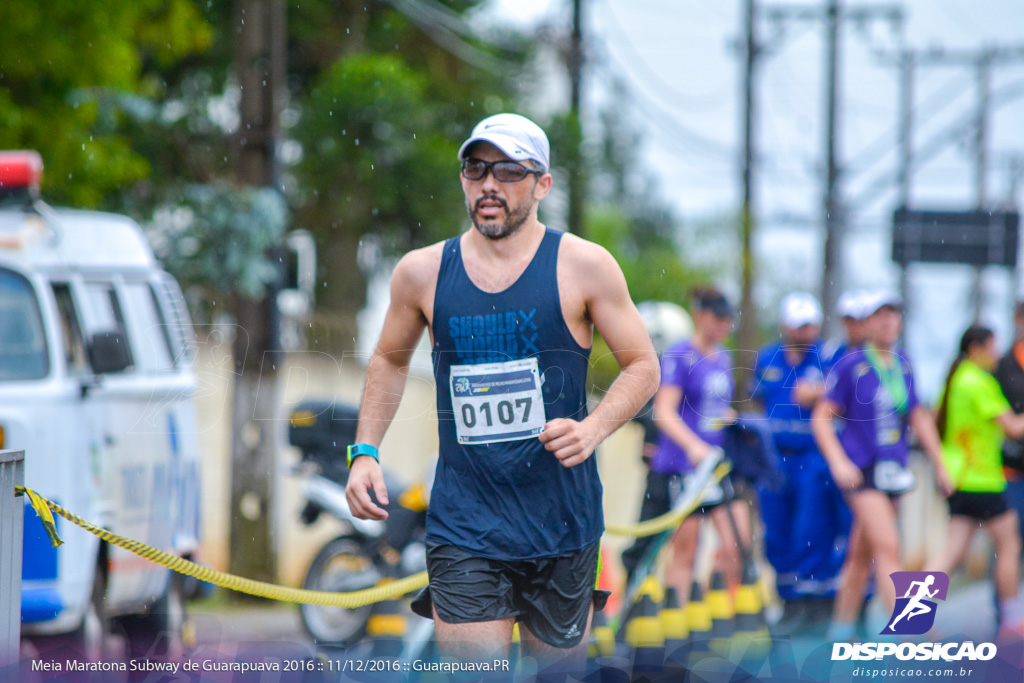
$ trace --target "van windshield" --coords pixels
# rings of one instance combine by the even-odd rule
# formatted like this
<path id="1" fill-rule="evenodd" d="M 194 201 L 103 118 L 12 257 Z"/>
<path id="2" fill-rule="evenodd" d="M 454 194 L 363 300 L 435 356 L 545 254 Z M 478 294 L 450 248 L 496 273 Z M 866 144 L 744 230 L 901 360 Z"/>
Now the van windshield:
<path id="1" fill-rule="evenodd" d="M 48 374 L 49 367 L 44 331 L 39 306 L 30 283 L 24 277 L 0 267 L 0 382 L 40 379 Z"/>

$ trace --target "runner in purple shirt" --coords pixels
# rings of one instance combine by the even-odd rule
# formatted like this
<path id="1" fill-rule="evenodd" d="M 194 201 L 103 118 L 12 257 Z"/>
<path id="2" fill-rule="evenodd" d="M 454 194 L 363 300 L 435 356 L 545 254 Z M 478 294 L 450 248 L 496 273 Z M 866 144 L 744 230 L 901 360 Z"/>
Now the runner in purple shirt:
<path id="1" fill-rule="evenodd" d="M 826 398 L 839 408 L 843 427 L 838 438 L 849 460 L 863 471 L 884 460 L 893 461 L 906 466 L 909 449 L 905 430 L 906 415 L 911 414 L 918 405 L 911 365 L 905 356 L 891 356 L 900 367 L 892 369 L 901 373 L 905 394 L 902 406 L 895 406 L 878 373 L 873 370 L 869 348 L 859 348 L 850 352 L 838 362 L 831 374 Z M 869 477 L 864 485 L 873 487 Z M 903 491 L 888 491 L 895 494 Z"/>
<path id="2" fill-rule="evenodd" d="M 896 597 L 889 574 L 901 570 L 895 499 L 915 484 L 913 475 L 907 468 L 907 427 L 912 428 L 933 464 L 937 485 L 947 497 L 952 489 L 942 460 L 941 445 L 931 414 L 917 402 L 911 365 L 895 348 L 902 326 L 901 304 L 894 294 L 878 292 L 866 303 L 868 343 L 840 360 L 829 375 L 827 395 L 816 405 L 812 417 L 812 431 L 838 487 L 844 492 L 854 518 L 841 585 L 836 598 L 832 624 L 827 638 L 836 641 L 849 640 L 854 634 L 854 625 L 863 603 L 871 562 L 875 561 L 876 587 L 892 612 Z M 842 421 L 842 434 L 838 436 L 833 416 Z"/>
<path id="3" fill-rule="evenodd" d="M 694 337 L 670 349 L 664 354 L 662 383 L 654 399 L 655 422 L 661 432 L 658 448 L 652 460 L 650 477 L 664 480 L 664 485 L 677 495 L 688 473 L 715 448 L 724 444 L 724 427 L 737 417 L 731 406 L 734 386 L 731 353 L 722 345 L 733 329 L 734 312 L 726 298 L 718 290 L 702 289 L 693 294 Z M 743 500 L 726 501 L 720 486 L 715 489 L 697 511 L 710 517 L 721 540 L 721 552 L 717 562 L 731 584 L 738 584 L 741 577 L 741 557 L 729 517 L 730 509 L 743 542 L 749 547 L 750 539 L 749 512 Z M 689 595 L 700 522 L 700 516 L 692 515 L 684 519 L 672 540 L 673 557 L 666 571 L 666 583 L 675 587 L 682 601 Z"/>
<path id="4" fill-rule="evenodd" d="M 731 352 L 720 346 L 707 354 L 696 346 L 697 341 L 690 338 L 667 350 L 662 359 L 662 387 L 670 386 L 679 390 L 682 396 L 675 410 L 686 426 L 708 446 L 721 447 L 724 442 L 723 417 L 731 416 L 734 387 Z M 654 471 L 667 474 L 679 474 L 693 471 L 695 463 L 690 460 L 684 447 L 663 431 L 659 438 L 658 447 L 650 465 Z M 697 461 L 703 457 L 703 450 L 698 446 L 699 453 Z"/>

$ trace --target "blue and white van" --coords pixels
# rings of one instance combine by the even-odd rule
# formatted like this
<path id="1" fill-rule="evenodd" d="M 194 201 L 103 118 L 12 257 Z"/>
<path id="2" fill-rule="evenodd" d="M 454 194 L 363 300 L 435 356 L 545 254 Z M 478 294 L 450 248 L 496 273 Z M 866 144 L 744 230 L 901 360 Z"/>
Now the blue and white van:
<path id="1" fill-rule="evenodd" d="M 184 556 L 193 556 L 199 545 L 199 448 L 194 396 L 197 382 L 191 366 L 195 349 L 190 321 L 179 286 L 158 264 L 139 226 L 127 217 L 99 212 L 50 208 L 37 197 L 43 163 L 36 152 L 0 153 L 0 448 L 25 450 L 25 485 L 111 532 Z M 26 506 L 23 554 L 22 627 L 24 635 L 69 637 L 86 656 L 102 657 L 107 636 L 119 630 L 138 654 L 154 654 L 170 645 L 182 628 L 183 613 L 179 582 L 166 569 L 105 542 L 58 517 L 57 526 L 65 545 L 54 549 L 30 506 Z"/>

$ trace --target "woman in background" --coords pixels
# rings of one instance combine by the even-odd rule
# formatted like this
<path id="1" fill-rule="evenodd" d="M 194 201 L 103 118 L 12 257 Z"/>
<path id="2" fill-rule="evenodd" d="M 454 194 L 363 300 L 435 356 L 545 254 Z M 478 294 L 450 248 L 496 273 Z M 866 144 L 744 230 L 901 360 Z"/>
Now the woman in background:
<path id="1" fill-rule="evenodd" d="M 1024 436 L 1024 415 L 1015 415 L 991 372 L 999 361 L 992 330 L 979 326 L 971 326 L 962 335 L 958 355 L 948 372 L 936 419 L 943 446 L 944 458 L 954 490 L 948 500 L 950 519 L 946 544 L 943 553 L 929 565 L 930 569 L 949 574 L 961 564 L 977 529 L 983 526 L 993 541 L 996 558 L 994 575 L 1000 615 L 1000 634 L 1021 633 L 1024 618 L 1018 595 L 1020 576 L 1019 560 L 1021 544 L 1016 513 L 1008 507 L 1005 497 L 1006 479 L 1002 470 L 1001 447 L 1004 437 L 1015 439 Z"/>
<path id="2" fill-rule="evenodd" d="M 660 433 L 657 451 L 651 461 L 652 475 L 662 478 L 671 498 L 678 495 L 683 478 L 725 441 L 724 427 L 735 420 L 736 414 L 731 406 L 735 386 L 731 353 L 722 345 L 733 330 L 734 310 L 718 290 L 702 289 L 694 292 L 692 309 L 695 328 L 693 337 L 668 349 L 662 358 L 662 382 L 654 400 L 654 418 Z M 741 555 L 729 516 L 730 509 L 743 542 L 749 548 L 750 528 L 749 513 L 744 502 L 726 500 L 720 487 L 706 499 L 698 511 L 712 519 L 721 541 L 719 563 L 731 586 L 739 583 L 742 569 Z M 685 601 L 690 592 L 700 521 L 699 515 L 691 515 L 684 520 L 672 539 L 673 556 L 666 572 L 666 583 L 676 588 L 681 601 Z"/>
<path id="3" fill-rule="evenodd" d="M 951 491 L 942 459 L 940 441 L 931 415 L 917 400 L 911 363 L 896 350 L 902 324 L 901 304 L 895 295 L 877 292 L 865 302 L 867 342 L 841 359 L 830 374 L 826 396 L 815 407 L 812 418 L 812 431 L 838 488 L 844 492 L 854 519 L 828 639 L 841 642 L 852 638 L 865 593 L 871 562 L 875 563 L 876 588 L 891 611 L 895 604 L 895 590 L 889 574 L 901 570 L 900 546 L 896 517 L 896 499 L 915 484 L 912 473 L 907 469 L 907 428 L 911 427 L 934 465 L 936 481 L 945 496 Z M 833 417 L 843 420 L 842 434 L 838 436 Z"/>

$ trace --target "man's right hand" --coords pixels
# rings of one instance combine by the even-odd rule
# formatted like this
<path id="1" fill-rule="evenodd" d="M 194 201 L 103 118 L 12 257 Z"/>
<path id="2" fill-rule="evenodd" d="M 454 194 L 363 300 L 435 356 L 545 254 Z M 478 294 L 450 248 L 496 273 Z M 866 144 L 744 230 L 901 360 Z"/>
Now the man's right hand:
<path id="1" fill-rule="evenodd" d="M 352 513 L 356 518 L 364 519 L 387 520 L 388 512 L 374 503 L 369 494 L 371 489 L 380 503 L 384 505 L 388 504 L 387 491 L 384 482 L 382 470 L 377 460 L 367 455 L 357 456 L 353 461 L 346 488 L 346 498 Z"/>

